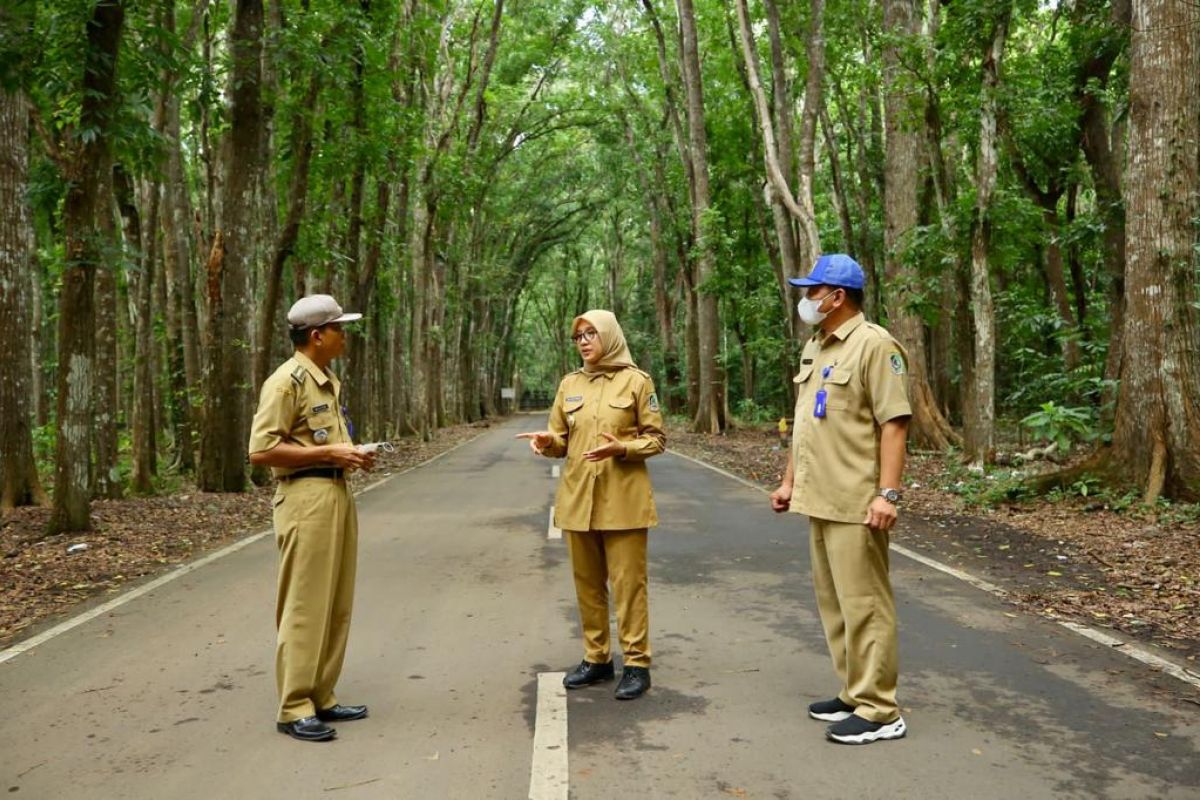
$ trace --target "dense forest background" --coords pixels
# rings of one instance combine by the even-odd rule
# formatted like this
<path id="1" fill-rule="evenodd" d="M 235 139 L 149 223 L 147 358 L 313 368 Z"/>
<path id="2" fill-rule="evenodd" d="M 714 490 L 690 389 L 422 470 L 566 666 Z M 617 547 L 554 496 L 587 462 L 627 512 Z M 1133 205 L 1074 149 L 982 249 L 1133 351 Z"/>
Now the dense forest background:
<path id="1" fill-rule="evenodd" d="M 191 475 L 202 490 L 240 492 L 251 477 L 244 452 L 258 385 L 290 351 L 283 314 L 296 297 L 319 290 L 366 314 L 339 369 L 360 440 L 418 434 L 502 412 L 501 388 L 547 392 L 575 363 L 569 321 L 589 306 L 615 310 L 641 367 L 652 372 L 667 409 L 704 433 L 792 414 L 791 375 L 806 337 L 784 278 L 805 273 L 820 252 L 851 252 L 869 273 L 867 315 L 890 328 L 911 354 L 914 447 L 960 451 L 967 462 L 985 468 L 1012 439 L 1090 449 L 1050 481 L 1098 480 L 1155 499 L 1200 500 L 1200 9 L 1195 0 L 881 0 L 630 0 L 601 4 L 572 0 L 9 0 L 0 11 L 0 449 L 4 507 L 52 501 L 52 531 L 88 529 L 91 498 L 160 490 L 167 476 Z"/>

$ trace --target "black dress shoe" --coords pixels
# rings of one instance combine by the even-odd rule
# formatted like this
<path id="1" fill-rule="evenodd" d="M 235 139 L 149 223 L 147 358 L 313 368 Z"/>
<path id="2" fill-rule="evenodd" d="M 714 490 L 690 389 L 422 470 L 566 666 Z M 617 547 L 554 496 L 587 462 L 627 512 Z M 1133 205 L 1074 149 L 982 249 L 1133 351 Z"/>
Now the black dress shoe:
<path id="1" fill-rule="evenodd" d="M 325 741 L 334 739 L 337 731 L 327 726 L 314 715 L 289 722 L 277 722 L 277 730 L 303 741 Z"/>
<path id="2" fill-rule="evenodd" d="M 611 661 L 604 664 L 597 664 L 584 660 L 570 673 L 563 678 L 563 686 L 568 689 L 574 689 L 613 679 L 614 675 L 614 667 Z"/>
<path id="3" fill-rule="evenodd" d="M 368 716 L 368 708 L 364 705 L 358 705 L 348 706 L 338 704 L 326 709 L 318 709 L 316 715 L 318 719 L 324 722 L 343 722 L 363 719 Z"/>
<path id="4" fill-rule="evenodd" d="M 645 693 L 651 687 L 650 668 L 629 666 L 624 668 L 621 679 L 615 692 L 616 700 L 628 700 L 636 698 Z"/>

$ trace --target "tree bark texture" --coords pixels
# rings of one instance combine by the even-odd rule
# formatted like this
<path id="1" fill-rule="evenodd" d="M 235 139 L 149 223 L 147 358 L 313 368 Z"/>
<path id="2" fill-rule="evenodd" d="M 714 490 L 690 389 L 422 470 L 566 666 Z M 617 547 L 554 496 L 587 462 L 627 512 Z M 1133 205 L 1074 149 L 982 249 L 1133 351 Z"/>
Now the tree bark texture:
<path id="1" fill-rule="evenodd" d="M 1113 66 L 1124 50 L 1130 24 L 1131 0 L 1087 0 L 1076 4 L 1077 23 L 1085 16 L 1101 29 L 1096 32 L 1098 44 L 1080 66 L 1076 84 L 1082 115 L 1080 122 L 1083 153 L 1091 171 L 1096 204 L 1104 223 L 1102 255 L 1108 280 L 1108 314 L 1110 322 L 1110 335 L 1104 377 L 1115 382 L 1119 376 L 1121 368 L 1125 281 L 1126 215 L 1122 182 L 1124 142 L 1124 120 L 1114 126 L 1105 98 Z M 1105 391 L 1102 409 L 1115 408 L 1115 392 Z M 1106 21 L 1102 13 L 1104 4 L 1109 6 L 1109 16 Z M 1101 412 L 1108 418 L 1112 412 Z"/>
<path id="2" fill-rule="evenodd" d="M 39 480 L 32 444 L 32 382 L 31 339 L 24 334 L 32 326 L 33 258 L 30 209 L 26 200 L 29 172 L 29 103 L 23 92 L 0 89 L 0 327 L 13 333 L 0 353 L 0 407 L 6 410 L 0 417 L 0 516 L 17 506 L 47 503 L 47 498 Z"/>
<path id="3" fill-rule="evenodd" d="M 885 171 L 884 219 L 885 271 L 891 301 L 888 305 L 892 331 L 906 349 L 908 357 L 908 385 L 913 414 L 909 434 L 916 445 L 928 449 L 945 450 L 958 438 L 940 411 L 930 385 L 923 321 L 905 302 L 920 278 L 904 258 L 904 249 L 918 223 L 918 175 L 921 150 L 921 136 L 915 123 L 920 119 L 918 99 L 902 74 L 901 48 L 918 33 L 918 17 L 914 0 L 884 0 L 884 26 L 889 35 L 883 54 L 884 63 Z"/>
<path id="4" fill-rule="evenodd" d="M 271 369 L 272 342 L 283 334 L 276 323 L 284 269 L 295 248 L 305 214 L 310 180 L 310 166 L 314 149 L 313 122 L 322 81 L 320 72 L 314 72 L 311 76 L 304 103 L 297 107 L 291 123 L 292 138 L 291 149 L 294 154 L 288 192 L 287 213 L 271 252 L 271 258 L 264 281 L 258 331 L 259 335 L 254 357 L 253 381 L 256 393 Z"/>
<path id="5" fill-rule="evenodd" d="M 66 167 L 70 184 L 63 206 L 67 264 L 63 273 L 59 301 L 57 408 L 57 431 L 54 506 L 49 525 L 49 532 L 90 530 L 91 460 L 96 379 L 96 270 L 110 259 L 113 242 L 108 236 L 112 212 L 109 185 L 111 178 L 110 135 L 116 90 L 117 61 L 125 10 L 120 0 L 102 0 L 96 4 L 86 30 L 86 53 L 82 73 L 83 95 L 79 127 L 95 132 L 77 150 Z"/>
<path id="6" fill-rule="evenodd" d="M 125 247 L 127 261 L 136 265 L 128 276 L 134 327 L 133 383 L 132 436 L 132 483 L 134 491 L 144 493 L 151 492 L 156 469 L 155 404 L 154 382 L 156 356 L 153 340 L 153 297 L 157 256 L 157 237 L 160 187 L 156 181 L 150 186 L 150 198 L 144 204 L 148 216 L 143 225 L 134 194 L 134 188 L 126 171 L 119 167 L 114 170 L 114 191 L 125 225 Z M 162 125 L 155 126 L 161 132 Z"/>
<path id="7" fill-rule="evenodd" d="M 965 414 L 965 452 L 970 463 L 990 463 L 995 457 L 995 321 L 990 281 L 991 203 L 998 173 L 997 112 L 1001 65 L 1008 33 L 1012 5 L 1004 3 L 993 22 L 983 56 L 979 151 L 976 166 L 976 198 L 971 240 L 970 298 L 974 322 L 974 346 L 975 368 L 973 393 Z"/>
<path id="8" fill-rule="evenodd" d="M 1142 488 L 1147 504 L 1161 496 L 1190 501 L 1200 500 L 1200 321 L 1197 309 L 1197 221 L 1200 217 L 1200 114 L 1200 8 L 1177 0 L 1134 0 L 1130 72 L 1130 117 L 1128 154 L 1124 339 L 1112 456 L 1119 474 Z"/>
<path id="9" fill-rule="evenodd" d="M 249 411 L 253 404 L 250 388 L 248 278 L 254 243 L 255 198 L 259 175 L 263 122 L 260 92 L 263 15 L 262 0 L 237 0 L 230 46 L 233 63 L 230 76 L 230 129 L 223 148 L 225 169 L 219 233 L 214 238 L 213 254 L 221 252 L 224 257 L 210 257 L 207 287 L 209 318 L 206 352 L 206 404 L 201 449 L 200 488 L 205 491 L 239 492 L 244 490 Z"/>
<path id="10" fill-rule="evenodd" d="M 718 362 L 720 321 L 716 296 L 702 287 L 711 278 L 715 270 L 715 256 L 708 227 L 712 223 L 708 219 L 711 201 L 703 93 L 695 14 L 691 0 L 677 0 L 682 39 L 681 57 L 687 100 L 690 160 L 693 166 L 693 193 L 692 215 L 694 236 L 699 250 L 696 280 L 696 331 L 699 351 L 698 400 L 693 426 L 697 432 L 718 433 L 725 429 L 724 379 Z"/>

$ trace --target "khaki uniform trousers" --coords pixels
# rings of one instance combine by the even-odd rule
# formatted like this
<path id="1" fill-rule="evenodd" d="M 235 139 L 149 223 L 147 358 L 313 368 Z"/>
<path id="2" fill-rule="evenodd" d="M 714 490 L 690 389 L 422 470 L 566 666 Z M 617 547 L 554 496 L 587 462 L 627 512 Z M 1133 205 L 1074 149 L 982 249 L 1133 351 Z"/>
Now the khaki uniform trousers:
<path id="1" fill-rule="evenodd" d="M 625 666 L 650 667 L 651 653 L 649 637 L 647 558 L 647 529 L 618 531 L 565 531 L 571 558 L 587 661 L 602 664 L 611 661 L 609 609 L 609 586 L 610 582 L 618 623 L 618 630 Z"/>
<path id="2" fill-rule="evenodd" d="M 342 669 L 350 625 L 356 570 L 357 540 L 357 514 L 353 496 L 346 480 L 312 477 L 281 483 L 275 496 L 274 525 L 279 561 L 276 613 L 277 638 L 276 676 L 280 702 L 277 721 L 292 722 L 337 704 L 334 689 Z"/>
<path id="3" fill-rule="evenodd" d="M 894 721 L 900 714 L 896 701 L 898 664 L 895 605 L 889 577 L 888 534 L 873 532 L 864 525 L 810 518 L 810 544 L 813 580 L 823 627 L 836 672 L 842 683 L 839 699 L 856 708 L 856 715 L 873 722 L 886 723 Z"/>

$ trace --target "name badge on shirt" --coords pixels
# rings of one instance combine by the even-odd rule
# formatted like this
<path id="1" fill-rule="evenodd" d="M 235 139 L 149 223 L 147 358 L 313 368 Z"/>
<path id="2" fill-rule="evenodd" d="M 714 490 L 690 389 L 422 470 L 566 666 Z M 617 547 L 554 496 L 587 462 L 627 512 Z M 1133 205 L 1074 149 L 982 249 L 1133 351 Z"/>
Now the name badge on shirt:
<path id="1" fill-rule="evenodd" d="M 815 393 L 815 398 L 813 416 L 819 418 L 824 418 L 826 415 L 827 399 L 827 391 L 823 386 Z M 832 372 L 834 366 L 830 365 L 824 367 L 821 372 L 822 378 L 827 380 Z"/>

